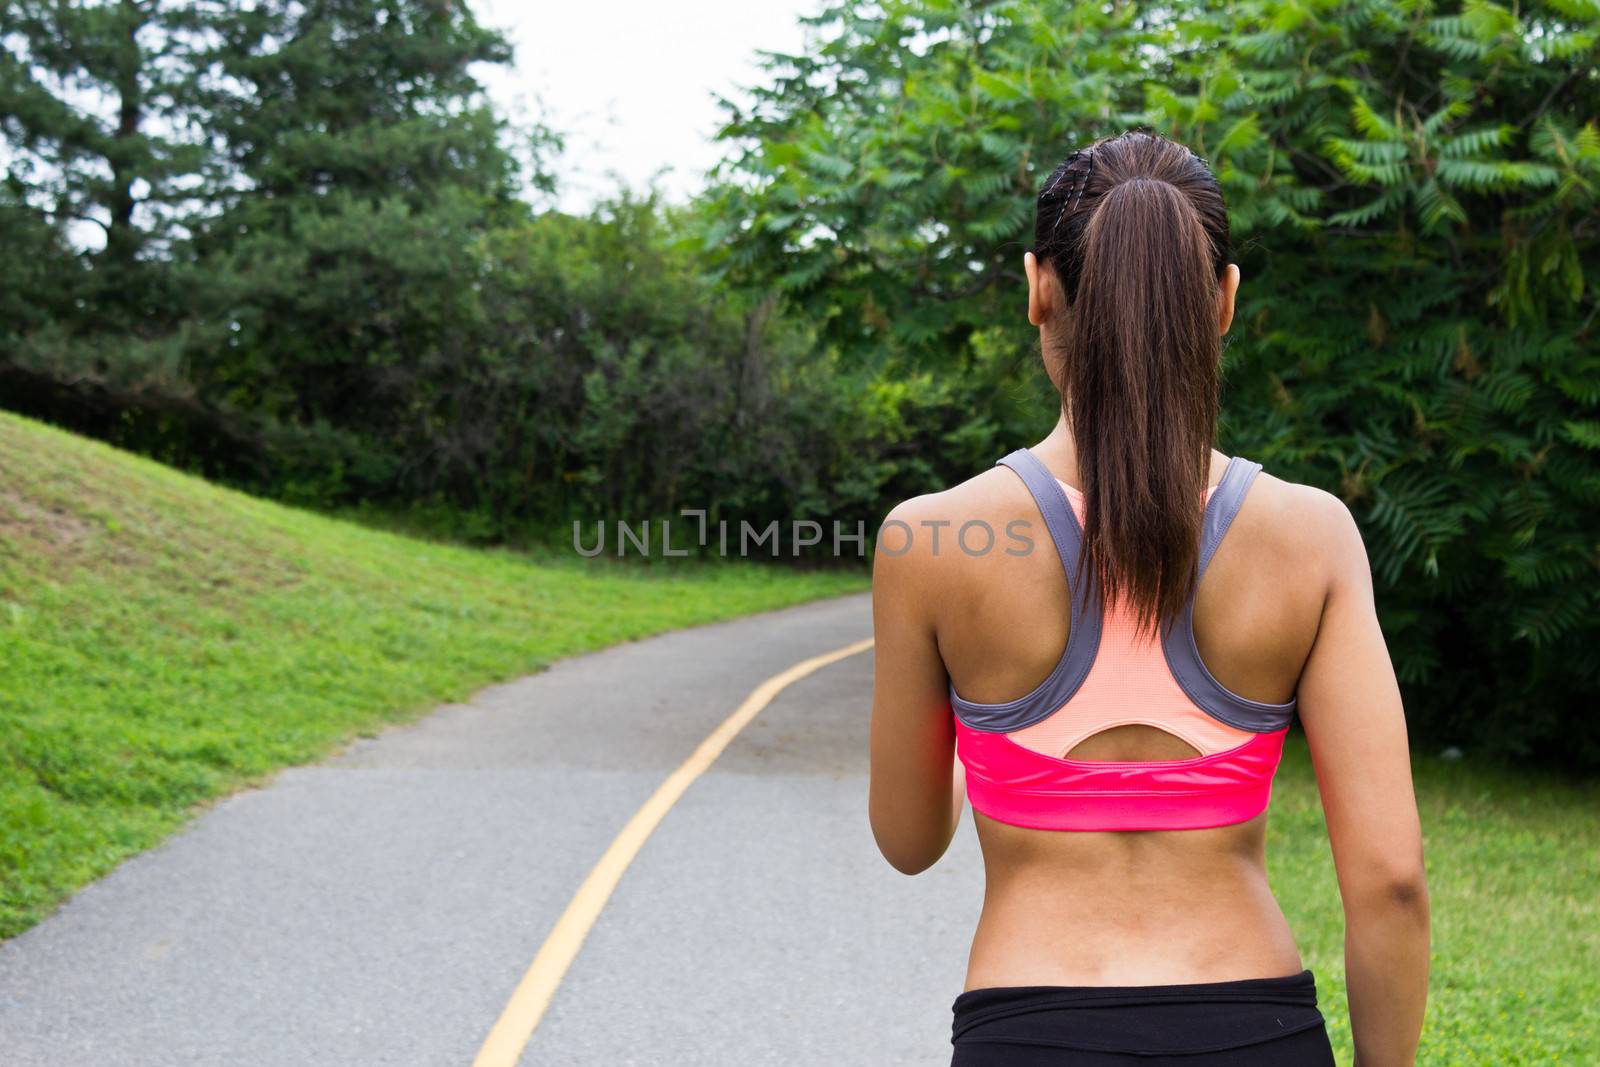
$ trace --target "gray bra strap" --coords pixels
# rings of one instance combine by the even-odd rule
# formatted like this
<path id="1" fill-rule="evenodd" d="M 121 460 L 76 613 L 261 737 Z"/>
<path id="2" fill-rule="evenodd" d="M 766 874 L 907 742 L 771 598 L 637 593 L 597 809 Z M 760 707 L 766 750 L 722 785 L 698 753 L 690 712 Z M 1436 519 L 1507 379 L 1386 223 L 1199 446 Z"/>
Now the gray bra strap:
<path id="1" fill-rule="evenodd" d="M 1217 681 L 1201 661 L 1193 630 L 1193 613 L 1199 578 L 1186 603 L 1176 620 L 1167 627 L 1161 642 L 1169 667 L 1182 688 L 1199 707 L 1226 724 L 1254 732 L 1270 732 L 1288 726 L 1297 701 L 1278 704 L 1255 701 L 1228 690 Z M 1198 573 L 1202 576 L 1243 503 L 1246 493 L 1262 465 L 1234 455 L 1207 505 L 1202 526 L 1202 539 Z"/>
<path id="2" fill-rule="evenodd" d="M 1208 503 L 1203 520 L 1198 576 L 1203 576 L 1206 568 L 1243 503 L 1244 497 L 1255 476 L 1262 468 L 1260 464 L 1238 456 L 1231 457 L 1222 476 Z"/>
<path id="3" fill-rule="evenodd" d="M 1032 693 L 1002 704 L 981 704 L 964 700 L 950 687 L 952 710 L 972 729 L 994 732 L 1008 732 L 1021 729 L 1054 713 L 1076 692 L 1091 669 L 1100 643 L 1102 619 L 1098 610 L 1098 582 L 1092 575 L 1081 590 L 1073 578 L 1082 541 L 1081 526 L 1063 489 L 1046 467 L 1026 447 L 1001 458 L 997 464 L 1009 467 L 1020 477 L 1037 504 L 1067 576 L 1071 615 L 1068 641 L 1054 670 Z"/>
<path id="4" fill-rule="evenodd" d="M 1040 511 L 1070 582 L 1073 577 L 1082 542 L 1082 530 L 1078 519 L 1063 489 L 1046 467 L 1025 447 L 1003 457 L 996 462 L 1013 470 L 1021 479 L 1032 495 Z"/>

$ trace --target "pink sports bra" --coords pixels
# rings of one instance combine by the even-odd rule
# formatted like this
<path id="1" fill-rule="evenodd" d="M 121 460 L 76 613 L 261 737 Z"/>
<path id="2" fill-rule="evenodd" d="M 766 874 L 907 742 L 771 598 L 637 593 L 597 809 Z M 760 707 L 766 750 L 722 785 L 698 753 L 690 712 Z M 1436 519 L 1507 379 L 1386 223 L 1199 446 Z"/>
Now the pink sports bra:
<path id="1" fill-rule="evenodd" d="M 971 703 L 949 688 L 959 756 L 966 770 L 967 795 L 974 809 L 998 821 L 1031 828 L 1080 831 L 1109 830 L 1198 829 L 1244 822 L 1265 810 L 1296 701 L 1277 704 L 1251 700 L 1224 688 L 1201 662 L 1193 631 L 1194 589 L 1176 620 L 1162 623 L 1159 643 L 1148 632 L 1138 636 L 1131 612 L 1122 603 L 1102 614 L 1090 607 L 1098 602 L 1095 580 L 1077 589 L 1073 578 L 1082 539 L 1083 495 L 1052 476 L 1030 450 L 1021 449 L 997 461 L 1016 472 L 1033 495 L 1067 573 L 1072 614 L 1069 637 L 1056 667 L 1031 694 L 1000 704 Z M 1187 741 L 1202 755 L 1187 759 L 1139 762 L 1073 760 L 1064 756 L 1083 738 L 1112 726 L 1137 723 L 1160 727 Z M 1261 465 L 1234 455 L 1218 485 L 1207 490 L 1199 567 L 1202 577 Z"/>

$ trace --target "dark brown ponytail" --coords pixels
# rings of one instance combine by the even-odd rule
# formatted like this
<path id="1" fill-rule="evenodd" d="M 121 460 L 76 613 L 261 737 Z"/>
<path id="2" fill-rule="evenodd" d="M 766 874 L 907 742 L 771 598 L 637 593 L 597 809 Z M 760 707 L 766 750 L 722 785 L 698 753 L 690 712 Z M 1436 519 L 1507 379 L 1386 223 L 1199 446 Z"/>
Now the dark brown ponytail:
<path id="1" fill-rule="evenodd" d="M 1219 406 L 1221 344 L 1218 327 L 1219 279 L 1229 260 L 1228 220 L 1219 184 L 1207 166 L 1185 146 L 1140 129 L 1103 141 L 1069 157 L 1048 179 L 1038 207 L 1035 255 L 1053 269 L 1068 300 L 1051 334 L 1056 340 L 1050 370 L 1070 419 L 1086 501 L 1085 548 L 1079 570 L 1098 574 L 1106 603 L 1125 598 L 1145 630 L 1177 617 L 1196 578 L 1203 504 Z"/>

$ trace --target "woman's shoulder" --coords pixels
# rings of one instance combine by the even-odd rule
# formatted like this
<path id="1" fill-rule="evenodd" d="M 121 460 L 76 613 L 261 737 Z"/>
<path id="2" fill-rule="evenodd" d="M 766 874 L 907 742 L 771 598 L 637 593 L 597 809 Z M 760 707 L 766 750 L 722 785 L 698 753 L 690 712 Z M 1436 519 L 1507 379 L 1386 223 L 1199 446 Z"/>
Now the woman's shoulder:
<path id="1" fill-rule="evenodd" d="M 1258 560 L 1275 556 L 1291 568 L 1326 568 L 1323 577 L 1332 579 L 1337 572 L 1367 568 L 1367 557 L 1357 522 L 1346 500 L 1320 486 L 1287 480 L 1262 469 L 1258 472 L 1230 527 L 1227 540 L 1249 543 L 1248 555 Z M 948 488 L 903 499 L 888 512 L 879 528 L 879 555 L 904 561 L 904 568 L 916 568 L 937 557 L 949 555 L 965 523 L 980 522 L 1003 535 L 1008 520 L 1035 514 L 1031 495 L 1022 481 L 1004 467 L 994 466 Z"/>
<path id="2" fill-rule="evenodd" d="M 1315 535 L 1326 535 L 1353 525 L 1354 518 L 1345 500 L 1320 486 L 1288 480 L 1261 469 L 1248 496 L 1258 501 L 1261 509 L 1280 519 L 1288 520 Z"/>
<path id="3" fill-rule="evenodd" d="M 996 465 L 948 488 L 904 499 L 889 511 L 880 527 L 880 538 L 884 530 L 898 525 L 918 530 L 956 532 L 963 525 L 974 521 L 991 524 L 1015 513 L 1018 504 L 1032 500 L 1026 487 L 1006 469 Z M 924 537 L 923 542 L 931 549 L 932 539 Z"/>
<path id="4" fill-rule="evenodd" d="M 1253 542 L 1257 551 L 1270 550 L 1301 567 L 1313 562 L 1328 567 L 1327 577 L 1353 566 L 1366 567 L 1367 562 L 1358 524 L 1346 500 L 1320 486 L 1283 479 L 1263 469 L 1257 474 L 1235 520 L 1239 532 L 1233 536 Z"/>

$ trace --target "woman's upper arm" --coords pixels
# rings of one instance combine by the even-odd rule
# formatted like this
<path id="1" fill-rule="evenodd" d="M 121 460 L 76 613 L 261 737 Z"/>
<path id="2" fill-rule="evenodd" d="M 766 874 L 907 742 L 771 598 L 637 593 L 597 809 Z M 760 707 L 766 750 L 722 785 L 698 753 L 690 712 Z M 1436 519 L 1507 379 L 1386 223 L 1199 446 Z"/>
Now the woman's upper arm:
<path id="1" fill-rule="evenodd" d="M 870 733 L 869 821 L 881 852 L 894 868 L 911 875 L 930 867 L 946 851 L 955 830 L 952 809 L 954 734 L 948 699 L 948 677 L 939 653 L 930 600 L 940 558 L 929 551 L 926 536 L 913 536 L 907 549 L 906 529 L 916 532 L 916 506 L 911 501 L 890 513 L 906 527 L 890 527 L 887 518 L 874 563 L 872 600 L 874 620 L 874 686 Z"/>
<path id="2" fill-rule="evenodd" d="M 1407 730 L 1399 687 L 1376 612 L 1370 566 L 1359 528 L 1342 500 L 1315 489 L 1320 557 L 1328 566 L 1326 594 L 1319 629 L 1298 686 L 1297 711 L 1307 737 L 1323 806 L 1340 888 L 1347 910 L 1368 895 L 1408 892 L 1425 880 L 1421 832 L 1412 779 Z"/>

